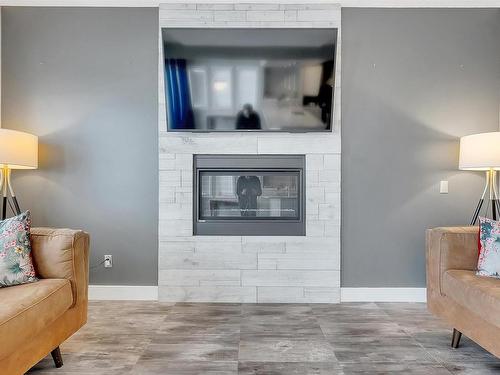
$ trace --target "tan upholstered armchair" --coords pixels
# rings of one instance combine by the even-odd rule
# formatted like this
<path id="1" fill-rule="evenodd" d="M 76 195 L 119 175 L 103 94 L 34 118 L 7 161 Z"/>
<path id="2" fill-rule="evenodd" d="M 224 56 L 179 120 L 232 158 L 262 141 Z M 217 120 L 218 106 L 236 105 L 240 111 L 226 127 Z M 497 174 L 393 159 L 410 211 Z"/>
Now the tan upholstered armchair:
<path id="1" fill-rule="evenodd" d="M 57 368 L 63 365 L 59 345 L 86 323 L 88 298 L 88 268 L 89 236 L 86 232 L 67 229 L 33 228 L 31 232 L 32 250 L 35 267 L 40 281 L 33 283 L 4 288 L 0 288 L 0 373 L 12 375 L 22 374 L 51 352 Z"/>
<path id="2" fill-rule="evenodd" d="M 475 272 L 478 256 L 478 227 L 452 227 L 450 228 L 436 228 L 427 231 L 427 299 L 428 307 L 431 312 L 447 321 L 453 329 L 452 344 L 454 348 L 458 347 L 462 333 L 496 356 L 500 358 L 500 279 L 476 276 Z"/>

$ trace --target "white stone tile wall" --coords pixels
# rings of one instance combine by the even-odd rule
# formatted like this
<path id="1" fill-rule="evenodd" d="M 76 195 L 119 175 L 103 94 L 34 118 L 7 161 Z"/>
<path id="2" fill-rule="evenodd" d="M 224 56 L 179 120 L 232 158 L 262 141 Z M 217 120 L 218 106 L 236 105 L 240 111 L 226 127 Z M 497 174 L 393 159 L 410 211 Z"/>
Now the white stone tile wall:
<path id="1" fill-rule="evenodd" d="M 341 179 L 340 160 L 341 145 L 340 128 L 340 6 L 335 4 L 225 4 L 168 3 L 160 5 L 160 27 L 229 27 L 338 28 L 338 35 L 333 132 L 296 134 L 282 133 L 183 133 L 167 132 L 162 57 L 159 63 L 159 290 L 159 299 L 164 301 L 219 302 L 332 303 L 340 301 L 340 183 Z M 306 154 L 306 236 L 193 236 L 192 216 L 193 212 L 192 171 L 194 154 Z M 161 39 L 159 45 L 162 52 Z"/>

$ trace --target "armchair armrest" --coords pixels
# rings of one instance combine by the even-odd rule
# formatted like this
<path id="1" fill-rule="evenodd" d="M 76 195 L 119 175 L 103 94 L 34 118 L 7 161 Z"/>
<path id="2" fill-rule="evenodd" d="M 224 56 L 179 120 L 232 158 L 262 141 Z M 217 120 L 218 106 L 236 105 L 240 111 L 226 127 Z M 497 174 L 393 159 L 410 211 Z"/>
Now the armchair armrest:
<path id="1" fill-rule="evenodd" d="M 427 230 L 426 237 L 427 288 L 429 293 L 433 293 L 442 294 L 441 283 L 442 277 L 445 272 L 450 269 L 475 270 L 477 266 L 478 252 L 478 227 L 441 227 Z"/>
<path id="2" fill-rule="evenodd" d="M 51 278 L 67 279 L 70 280 L 73 296 L 73 306 L 82 303 L 86 303 L 88 295 L 89 253 L 89 235 L 83 231 L 67 229 L 37 228 L 31 228 L 31 238 L 32 252 L 35 268 L 39 277 L 44 279 Z"/>

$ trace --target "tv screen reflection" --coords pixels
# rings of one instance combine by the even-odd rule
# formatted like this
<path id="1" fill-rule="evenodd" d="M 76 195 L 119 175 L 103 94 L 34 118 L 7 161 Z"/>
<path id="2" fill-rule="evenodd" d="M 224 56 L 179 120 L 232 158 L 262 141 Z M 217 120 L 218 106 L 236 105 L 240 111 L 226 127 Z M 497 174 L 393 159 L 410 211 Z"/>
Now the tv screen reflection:
<path id="1" fill-rule="evenodd" d="M 291 132 L 330 131 L 332 127 L 332 109 L 335 81 L 335 55 L 336 29 L 163 29 L 163 37 L 165 61 L 165 88 L 168 131 L 286 131 Z"/>

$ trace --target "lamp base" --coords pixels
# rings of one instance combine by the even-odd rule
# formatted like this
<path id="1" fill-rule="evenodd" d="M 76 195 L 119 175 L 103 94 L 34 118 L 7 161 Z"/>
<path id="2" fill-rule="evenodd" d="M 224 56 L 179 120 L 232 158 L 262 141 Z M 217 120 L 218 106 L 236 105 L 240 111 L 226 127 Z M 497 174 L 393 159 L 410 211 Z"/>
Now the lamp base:
<path id="1" fill-rule="evenodd" d="M 0 171 L 0 188 L 2 191 L 2 204 L 1 219 L 5 220 L 7 216 L 7 206 L 9 206 L 12 212 L 17 215 L 21 214 L 20 207 L 16 196 L 12 187 L 10 175 L 12 171 L 7 167 L 3 167 Z"/>
<path id="2" fill-rule="evenodd" d="M 490 192 L 488 200 L 489 203 L 486 212 L 486 216 L 488 213 L 489 207 L 491 207 L 492 217 L 493 220 L 497 220 L 497 217 L 500 212 L 500 201 L 498 197 L 497 191 L 496 178 L 496 170 L 491 169 L 486 172 L 486 181 L 483 193 L 477 205 L 474 213 L 470 223 L 471 226 L 475 225 L 477 221 L 485 200 L 486 193 Z"/>

